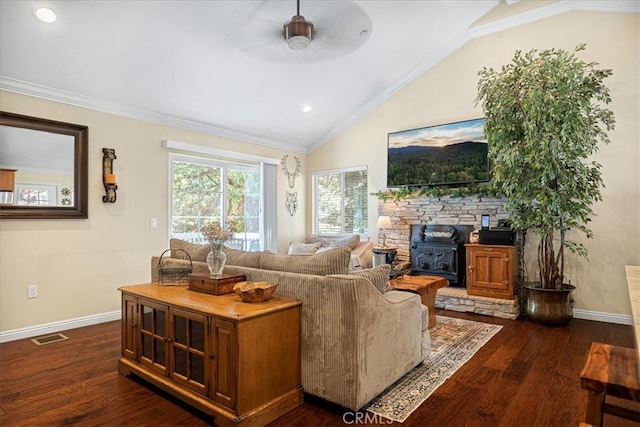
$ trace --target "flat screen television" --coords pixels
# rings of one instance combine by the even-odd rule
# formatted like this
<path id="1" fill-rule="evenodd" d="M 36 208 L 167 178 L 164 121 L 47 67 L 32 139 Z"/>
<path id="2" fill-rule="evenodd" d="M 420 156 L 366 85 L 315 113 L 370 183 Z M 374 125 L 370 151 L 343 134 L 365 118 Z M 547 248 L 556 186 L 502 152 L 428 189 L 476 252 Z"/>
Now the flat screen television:
<path id="1" fill-rule="evenodd" d="M 387 187 L 428 186 L 442 185 L 458 186 L 489 181 L 490 177 L 487 141 L 484 132 L 484 118 L 475 119 L 415 129 L 388 133 Z"/>

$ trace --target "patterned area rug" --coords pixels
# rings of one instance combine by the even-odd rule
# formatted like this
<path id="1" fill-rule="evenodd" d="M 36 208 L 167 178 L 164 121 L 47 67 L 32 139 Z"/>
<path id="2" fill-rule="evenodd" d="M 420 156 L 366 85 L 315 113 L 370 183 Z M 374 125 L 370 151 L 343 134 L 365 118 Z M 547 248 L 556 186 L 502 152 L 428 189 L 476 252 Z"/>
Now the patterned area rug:
<path id="1" fill-rule="evenodd" d="M 404 422 L 415 409 L 419 406 L 442 384 L 450 377 L 502 328 L 502 326 L 442 316 L 437 316 L 437 324 L 431 329 L 432 351 L 425 362 L 412 370 L 373 400 L 365 410 L 398 422 Z"/>

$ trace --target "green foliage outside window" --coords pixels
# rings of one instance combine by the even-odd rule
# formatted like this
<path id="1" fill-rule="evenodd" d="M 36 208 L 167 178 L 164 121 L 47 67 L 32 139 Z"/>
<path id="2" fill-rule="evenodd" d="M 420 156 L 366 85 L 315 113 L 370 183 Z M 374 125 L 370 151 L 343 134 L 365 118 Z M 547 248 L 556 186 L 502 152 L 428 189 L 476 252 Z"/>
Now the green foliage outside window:
<path id="1" fill-rule="evenodd" d="M 367 170 L 352 171 L 323 173 L 314 173 L 314 191 L 315 195 L 314 218 L 314 232 L 321 234 L 366 233 L 368 227 Z"/>
<path id="2" fill-rule="evenodd" d="M 260 233 L 259 221 L 260 207 L 260 174 L 256 169 L 213 166 L 209 165 L 184 161 L 173 161 L 172 190 L 172 235 L 185 233 L 194 235 L 194 239 L 201 239 L 200 231 L 203 226 L 210 222 L 223 222 L 230 218 L 237 223 L 237 233 Z M 223 193 L 223 180 L 226 180 L 226 198 Z"/>

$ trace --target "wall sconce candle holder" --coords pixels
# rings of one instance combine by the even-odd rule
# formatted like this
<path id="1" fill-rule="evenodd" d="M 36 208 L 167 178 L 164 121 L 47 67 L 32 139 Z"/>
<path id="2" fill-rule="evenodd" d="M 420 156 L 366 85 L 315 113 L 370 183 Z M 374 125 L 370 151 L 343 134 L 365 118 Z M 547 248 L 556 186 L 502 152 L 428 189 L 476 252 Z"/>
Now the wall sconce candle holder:
<path id="1" fill-rule="evenodd" d="M 115 154 L 115 149 L 109 148 L 103 148 L 103 183 L 106 194 L 103 198 L 103 202 L 108 203 L 115 203 L 117 198 L 116 191 L 118 187 L 116 183 L 116 178 L 114 173 L 113 175 L 113 160 L 117 158 Z"/>

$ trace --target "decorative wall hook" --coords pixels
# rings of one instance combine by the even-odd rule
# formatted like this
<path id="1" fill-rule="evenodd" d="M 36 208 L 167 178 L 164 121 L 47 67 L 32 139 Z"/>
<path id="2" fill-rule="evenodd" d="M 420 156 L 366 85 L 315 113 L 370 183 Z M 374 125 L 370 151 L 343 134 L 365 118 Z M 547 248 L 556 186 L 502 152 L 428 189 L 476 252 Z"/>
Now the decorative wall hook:
<path id="1" fill-rule="evenodd" d="M 109 148 L 102 148 L 103 154 L 103 185 L 104 185 L 106 194 L 103 198 L 103 202 L 108 203 L 115 203 L 117 198 L 116 191 L 118 187 L 116 183 L 116 178 L 114 173 L 113 175 L 113 160 L 117 158 L 115 154 L 115 149 Z"/>

